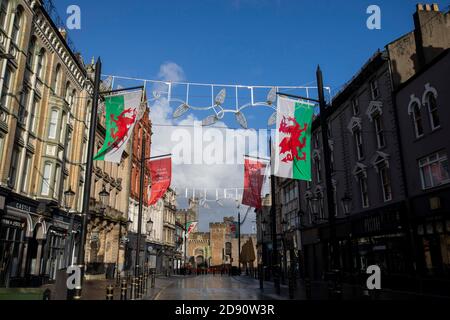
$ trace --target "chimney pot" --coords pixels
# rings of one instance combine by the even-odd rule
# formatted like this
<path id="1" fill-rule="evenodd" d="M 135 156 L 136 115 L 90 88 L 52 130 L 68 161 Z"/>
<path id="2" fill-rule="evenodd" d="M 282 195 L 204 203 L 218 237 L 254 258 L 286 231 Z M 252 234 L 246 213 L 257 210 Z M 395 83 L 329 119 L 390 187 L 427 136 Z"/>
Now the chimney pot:
<path id="1" fill-rule="evenodd" d="M 437 3 L 433 3 L 432 7 L 433 11 L 439 12 L 440 10 L 439 9 L 439 5 Z"/>
<path id="2" fill-rule="evenodd" d="M 417 4 L 417 11 L 423 11 L 424 9 L 423 4 Z"/>
<path id="3" fill-rule="evenodd" d="M 431 7 L 430 4 L 426 4 L 425 7 L 425 11 L 431 11 Z"/>

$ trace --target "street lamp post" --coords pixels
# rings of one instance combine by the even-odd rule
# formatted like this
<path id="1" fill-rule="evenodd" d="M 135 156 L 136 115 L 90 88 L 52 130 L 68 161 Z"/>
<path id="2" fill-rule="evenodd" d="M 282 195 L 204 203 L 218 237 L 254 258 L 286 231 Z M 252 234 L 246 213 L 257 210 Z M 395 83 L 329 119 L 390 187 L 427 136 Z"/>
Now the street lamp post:
<path id="1" fill-rule="evenodd" d="M 276 198 L 275 194 L 276 192 L 275 175 L 272 169 L 271 180 L 271 207 L 270 211 L 271 223 L 272 247 L 272 271 L 274 282 L 275 291 L 278 296 L 281 292 L 280 280 L 279 275 L 278 247 L 277 228 Z M 270 144 L 269 142 L 270 152 L 271 157 L 272 155 L 272 138 L 270 138 Z"/>
<path id="2" fill-rule="evenodd" d="M 240 206 L 237 199 L 236 200 L 237 207 L 238 221 L 238 231 L 237 229 L 238 235 L 238 268 L 239 276 L 241 276 L 241 221 L 240 210 Z"/>
<path id="3" fill-rule="evenodd" d="M 72 212 L 70 220 L 69 233 L 69 242 L 67 246 L 66 247 L 66 259 L 65 263 L 66 267 L 69 267 L 72 263 L 72 256 L 74 232 L 74 218 L 75 214 L 73 213 Z M 64 194 L 64 203 L 67 214 L 70 214 L 70 210 L 72 207 L 75 195 L 75 193 L 70 186 L 69 190 L 65 191 Z"/>
<path id="4" fill-rule="evenodd" d="M 95 136 L 97 125 L 98 102 L 99 98 L 99 90 L 101 78 L 101 61 L 99 57 L 95 67 L 95 75 L 93 92 L 92 107 L 90 118 L 89 138 L 88 141 L 87 160 L 85 174 L 82 207 L 82 221 L 80 237 L 80 243 L 78 248 L 77 261 L 78 268 L 80 269 L 80 273 L 79 286 L 75 288 L 73 299 L 80 300 L 82 295 L 82 288 L 85 271 L 85 246 L 87 235 L 88 216 L 90 208 L 90 198 L 92 175 L 93 161 L 95 141 Z M 68 296 L 71 297 L 71 293 L 69 289 Z"/>
<path id="5" fill-rule="evenodd" d="M 120 276 L 121 272 L 119 267 L 120 259 L 120 246 L 122 245 L 126 245 L 125 235 L 122 235 L 122 226 L 126 226 L 125 227 L 127 231 L 129 226 L 132 222 L 129 218 L 126 222 L 120 222 L 119 227 L 119 237 L 118 241 L 117 260 L 117 264 L 116 277 L 117 285 L 120 285 Z M 125 267 L 126 252 L 124 252 L 124 265 Z M 126 247 L 125 246 L 124 251 L 126 251 Z"/>
<path id="6" fill-rule="evenodd" d="M 100 209 L 102 214 L 104 214 L 106 210 L 109 203 L 109 201 L 110 193 L 107 191 L 105 186 L 103 186 L 103 188 L 101 192 L 99 193 L 100 203 Z"/>
<path id="7" fill-rule="evenodd" d="M 262 291 L 264 288 L 264 239 L 266 230 L 267 222 L 265 217 L 261 223 L 261 263 L 260 270 L 259 274 L 260 288 Z"/>

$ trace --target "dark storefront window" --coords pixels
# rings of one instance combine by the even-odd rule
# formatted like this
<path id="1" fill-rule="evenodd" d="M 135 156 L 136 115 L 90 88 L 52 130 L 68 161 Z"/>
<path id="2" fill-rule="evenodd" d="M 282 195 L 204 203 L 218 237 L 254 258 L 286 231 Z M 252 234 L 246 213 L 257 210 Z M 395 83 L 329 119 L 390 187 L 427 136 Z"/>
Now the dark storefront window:
<path id="1" fill-rule="evenodd" d="M 0 287 L 4 287 L 8 285 L 7 281 L 11 278 L 15 278 L 20 276 L 21 253 L 24 235 L 24 231 L 21 222 L 9 222 L 7 223 L 2 223 L 0 227 Z"/>
<path id="2" fill-rule="evenodd" d="M 49 234 L 48 245 L 48 258 L 46 264 L 46 270 L 45 274 L 49 276 L 50 279 L 56 279 L 56 275 L 57 271 L 64 268 L 64 255 L 66 242 L 66 238 L 65 234 L 52 230 L 51 230 Z"/>

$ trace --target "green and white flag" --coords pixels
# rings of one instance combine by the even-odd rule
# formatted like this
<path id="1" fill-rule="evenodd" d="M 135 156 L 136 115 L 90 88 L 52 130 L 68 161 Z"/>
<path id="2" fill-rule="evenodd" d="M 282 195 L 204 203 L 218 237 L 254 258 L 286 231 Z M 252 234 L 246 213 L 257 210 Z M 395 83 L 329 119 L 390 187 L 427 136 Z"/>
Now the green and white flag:
<path id="1" fill-rule="evenodd" d="M 296 100 L 280 97 L 278 100 L 277 123 L 277 128 L 275 145 L 273 149 L 274 167 L 274 175 L 280 177 L 299 180 L 312 181 L 311 168 L 311 128 L 314 111 L 314 105 Z"/>
<path id="2" fill-rule="evenodd" d="M 119 95 L 110 96 L 105 99 L 106 119 L 106 134 L 104 143 L 102 147 L 94 158 L 94 160 L 98 160 L 115 163 L 121 163 L 122 155 L 128 142 L 132 135 L 134 127 L 137 121 L 139 121 L 143 113 L 141 109 L 142 90 Z"/>
<path id="3" fill-rule="evenodd" d="M 188 235 L 195 229 L 198 224 L 198 222 L 196 221 L 191 221 L 186 224 L 187 234 Z"/>

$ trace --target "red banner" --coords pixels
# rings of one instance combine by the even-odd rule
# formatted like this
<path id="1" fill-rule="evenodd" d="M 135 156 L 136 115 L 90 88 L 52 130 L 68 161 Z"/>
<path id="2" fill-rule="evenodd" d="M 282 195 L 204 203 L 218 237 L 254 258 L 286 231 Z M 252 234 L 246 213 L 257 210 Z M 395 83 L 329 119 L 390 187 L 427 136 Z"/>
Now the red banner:
<path id="1" fill-rule="evenodd" d="M 262 203 L 261 194 L 262 188 L 264 181 L 264 175 L 266 168 L 266 164 L 255 160 L 249 159 L 245 159 L 244 185 L 244 188 L 242 204 L 258 209 L 262 208 Z"/>
<path id="2" fill-rule="evenodd" d="M 172 162 L 171 158 L 164 158 L 151 161 L 149 165 L 150 169 L 151 177 L 151 193 L 149 203 L 149 205 L 154 205 L 158 200 L 162 198 L 170 186 L 171 182 L 172 170 Z"/>

